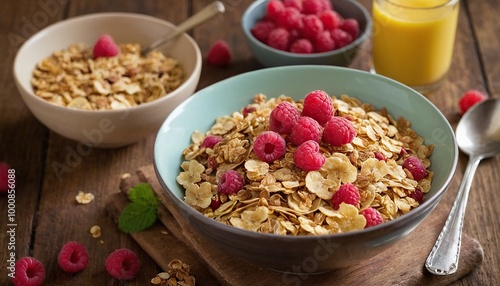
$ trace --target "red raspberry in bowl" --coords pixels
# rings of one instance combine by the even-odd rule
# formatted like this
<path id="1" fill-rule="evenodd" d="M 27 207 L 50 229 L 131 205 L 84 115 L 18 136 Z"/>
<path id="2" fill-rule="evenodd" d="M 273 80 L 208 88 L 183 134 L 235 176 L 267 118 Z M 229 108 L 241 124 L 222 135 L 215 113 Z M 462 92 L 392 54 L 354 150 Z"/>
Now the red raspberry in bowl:
<path id="1" fill-rule="evenodd" d="M 296 8 L 290 7 L 286 7 L 282 13 L 277 17 L 276 22 L 279 26 L 284 28 L 288 30 L 289 31 L 295 29 L 300 29 L 300 28 L 302 24 L 302 17 L 300 13 Z"/>
<path id="2" fill-rule="evenodd" d="M 357 134 L 356 130 L 352 124 L 349 120 L 343 117 L 335 116 L 325 125 L 322 138 L 323 141 L 333 146 L 341 146 L 348 143 L 352 142 L 352 141 Z"/>
<path id="3" fill-rule="evenodd" d="M 140 269 L 140 264 L 137 256 L 132 250 L 125 248 L 121 248 L 123 249 L 118 249 L 111 253 L 107 258 L 105 262 L 105 267 L 109 274 L 113 277 L 120 280 L 131 280 L 136 276 Z"/>
<path id="4" fill-rule="evenodd" d="M 303 9 L 303 13 L 306 14 L 312 14 L 317 15 L 321 12 L 325 10 L 330 8 L 326 2 L 327 1 L 319 0 L 303 0 L 302 3 Z"/>
<path id="5" fill-rule="evenodd" d="M 222 175 L 219 181 L 218 188 L 218 192 L 221 193 L 228 194 L 232 194 L 236 193 L 243 188 L 244 184 L 244 180 L 238 172 L 234 170 L 226 170 Z"/>
<path id="6" fill-rule="evenodd" d="M 419 187 L 415 188 L 408 196 L 412 198 L 420 204 L 423 202 L 425 195 Z"/>
<path id="7" fill-rule="evenodd" d="M 352 35 L 347 32 L 339 28 L 338 28 L 331 31 L 331 37 L 335 43 L 337 49 L 341 48 L 349 44 L 354 41 L 353 40 Z"/>
<path id="8" fill-rule="evenodd" d="M 294 126 L 297 122 L 300 117 L 300 111 L 294 106 L 288 102 L 281 102 L 271 111 L 269 121 L 270 126 L 270 130 L 279 133 L 289 134 Z"/>
<path id="9" fill-rule="evenodd" d="M 333 195 L 331 202 L 332 203 L 332 207 L 336 210 L 338 210 L 341 203 L 351 204 L 352 205 L 357 206 L 360 202 L 361 197 L 358 188 L 354 185 L 350 183 L 346 183 L 341 185 L 338 189 Z"/>
<path id="10" fill-rule="evenodd" d="M 262 20 L 258 22 L 252 27 L 251 31 L 252 35 L 260 41 L 263 42 L 267 42 L 267 39 L 271 31 L 276 28 L 276 24 L 274 22 Z"/>
<path id="11" fill-rule="evenodd" d="M 480 91 L 476 90 L 468 90 L 461 98 L 459 102 L 459 105 L 460 111 L 462 115 L 470 108 L 474 105 L 487 99 L 486 95 Z"/>
<path id="12" fill-rule="evenodd" d="M 118 55 L 120 49 L 111 36 L 107 34 L 102 34 L 94 45 L 93 50 L 93 56 L 94 58 L 105 57 L 113 57 Z"/>
<path id="13" fill-rule="evenodd" d="M 333 105 L 331 97 L 325 92 L 321 90 L 316 90 L 311 92 L 310 92 L 305 96 L 303 105 L 302 116 L 308 116 L 315 119 L 321 126 L 325 125 L 333 116 L 335 111 Z"/>
<path id="14" fill-rule="evenodd" d="M 323 129 L 316 120 L 310 117 L 306 116 L 301 116 L 295 125 L 292 129 L 290 135 L 290 139 L 292 143 L 298 146 L 307 141 L 312 140 L 317 142 L 321 142 L 321 138 Z"/>
<path id="15" fill-rule="evenodd" d="M 253 150 L 258 157 L 264 162 L 271 163 L 285 155 L 286 151 L 286 142 L 284 138 L 278 133 L 273 131 L 264 131 L 258 135 L 254 142 Z"/>
<path id="16" fill-rule="evenodd" d="M 371 208 L 364 209 L 361 213 L 365 218 L 366 219 L 366 223 L 365 228 L 371 227 L 379 224 L 383 222 L 383 218 L 379 211 L 376 210 L 376 209 L 369 207 Z"/>
<path id="17" fill-rule="evenodd" d="M 86 268 L 89 260 L 89 256 L 87 251 L 85 247 L 81 244 L 75 241 L 70 241 L 63 246 L 58 255 L 58 263 L 61 268 L 65 271 L 71 273 L 75 273 L 81 271 Z"/>
<path id="18" fill-rule="evenodd" d="M 318 16 L 322 23 L 323 23 L 324 29 L 330 31 L 335 29 L 339 27 L 342 22 L 342 17 L 336 12 L 332 10 L 326 10 L 322 12 L 318 15 Z"/>
<path id="19" fill-rule="evenodd" d="M 302 39 L 298 39 L 293 42 L 290 47 L 290 52 L 295 53 L 299 53 L 306 54 L 313 53 L 314 51 L 312 43 L 308 39 L 300 38 Z"/>
<path id="20" fill-rule="evenodd" d="M 292 7 L 296 9 L 301 12 L 303 9 L 303 7 L 302 0 L 283 0 L 283 3 L 285 7 Z"/>
<path id="21" fill-rule="evenodd" d="M 352 39 L 356 39 L 358 37 L 359 33 L 359 24 L 357 20 L 353 18 L 347 18 L 349 19 L 344 19 L 340 25 L 340 29 L 350 34 L 352 38 Z"/>
<path id="22" fill-rule="evenodd" d="M 293 154 L 294 162 L 296 166 L 305 171 L 311 171 L 320 169 L 323 165 L 325 161 L 325 157 L 319 150 L 319 145 L 316 141 L 308 140 L 297 147 Z"/>
<path id="23" fill-rule="evenodd" d="M 11 282 L 16 286 L 38 286 L 42 285 L 45 278 L 45 270 L 44 266 L 41 262 L 36 259 L 32 257 L 24 257 L 15 262 L 15 275 Z"/>
<path id="24" fill-rule="evenodd" d="M 271 0 L 273 1 L 269 1 L 266 7 L 266 19 L 274 21 L 278 20 L 277 19 L 284 10 L 285 8 L 285 6 L 283 2 L 279 0 Z"/>
<path id="25" fill-rule="evenodd" d="M 301 32 L 304 37 L 313 41 L 317 38 L 320 33 L 324 30 L 323 24 L 319 18 L 315 15 L 307 15 L 303 17 L 302 22 L 302 27 Z"/>
<path id="26" fill-rule="evenodd" d="M 267 40 L 267 44 L 271 47 L 279 50 L 286 51 L 289 49 L 290 41 L 291 35 L 290 37 L 290 32 L 284 28 L 279 27 L 274 29 L 273 29 L 268 36 Z"/>
<path id="27" fill-rule="evenodd" d="M 213 135 L 207 135 L 201 144 L 200 147 L 203 147 L 213 149 L 215 145 L 221 141 L 222 139 L 222 137 L 221 136 Z"/>
<path id="28" fill-rule="evenodd" d="M 403 163 L 403 168 L 407 169 L 411 174 L 412 175 L 414 180 L 418 181 L 424 178 L 427 174 L 426 168 L 420 159 L 414 156 L 409 156 Z"/>
<path id="29" fill-rule="evenodd" d="M 315 42 L 314 49 L 317 53 L 332 51 L 335 47 L 335 43 L 331 37 L 330 31 L 326 31 L 326 30 L 321 33 L 318 36 Z"/>

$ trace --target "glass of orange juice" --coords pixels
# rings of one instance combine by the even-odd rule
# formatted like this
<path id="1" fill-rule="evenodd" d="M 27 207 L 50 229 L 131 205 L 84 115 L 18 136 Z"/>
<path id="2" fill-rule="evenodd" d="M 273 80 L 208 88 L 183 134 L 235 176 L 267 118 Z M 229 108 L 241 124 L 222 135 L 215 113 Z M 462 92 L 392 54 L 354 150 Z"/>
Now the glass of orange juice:
<path id="1" fill-rule="evenodd" d="M 373 19 L 374 23 L 372 52 L 373 60 L 373 72 L 389 77 L 411 87 L 423 93 L 427 93 L 437 88 L 444 79 L 449 69 L 451 63 L 459 10 L 459 0 L 373 0 Z"/>

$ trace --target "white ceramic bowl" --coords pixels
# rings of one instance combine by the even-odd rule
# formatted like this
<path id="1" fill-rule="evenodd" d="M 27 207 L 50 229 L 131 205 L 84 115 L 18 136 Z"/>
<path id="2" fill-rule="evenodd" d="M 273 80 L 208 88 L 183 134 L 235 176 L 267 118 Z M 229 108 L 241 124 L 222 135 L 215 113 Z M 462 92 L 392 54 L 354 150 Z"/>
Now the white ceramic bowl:
<path id="1" fill-rule="evenodd" d="M 134 107 L 121 110 L 99 111 L 87 111 L 58 106 L 50 103 L 36 96 L 30 82 L 35 65 L 44 58 L 49 56 L 55 51 L 67 48 L 70 44 L 83 43 L 91 45 L 103 34 L 110 34 L 117 43 L 139 43 L 143 45 L 147 45 L 175 28 L 173 24 L 151 16 L 129 13 L 99 13 L 75 17 L 54 24 L 42 30 L 26 41 L 17 53 L 13 67 L 15 81 L 23 100 L 35 117 L 51 130 L 63 136 L 93 147 L 104 148 L 110 148 L 123 146 L 136 142 L 157 131 L 170 112 L 181 102 L 193 94 L 198 84 L 202 65 L 202 58 L 200 50 L 196 42 L 189 35 L 184 34 L 167 45 L 159 48 L 165 54 L 177 60 L 182 64 L 185 74 L 184 82 L 175 90 L 160 99 Z"/>

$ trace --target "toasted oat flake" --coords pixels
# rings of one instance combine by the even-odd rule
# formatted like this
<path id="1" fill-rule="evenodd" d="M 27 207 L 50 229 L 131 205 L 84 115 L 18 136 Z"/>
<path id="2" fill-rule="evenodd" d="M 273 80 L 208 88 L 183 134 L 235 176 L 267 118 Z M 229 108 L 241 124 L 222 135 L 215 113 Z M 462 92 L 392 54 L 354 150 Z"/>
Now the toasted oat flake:
<path id="1" fill-rule="evenodd" d="M 100 226 L 96 225 L 95 225 L 91 227 L 89 233 L 90 231 L 91 236 L 94 238 L 99 238 L 101 235 L 101 230 Z"/>
<path id="2" fill-rule="evenodd" d="M 333 105 L 337 111 L 335 116 L 347 117 L 356 129 L 357 135 L 351 143 L 336 147 L 322 142 L 319 149 L 326 161 L 319 170 L 305 172 L 294 165 L 293 153 L 297 147 L 287 141 L 287 152 L 282 158 L 270 163 L 262 162 L 252 150 L 253 141 L 261 132 L 269 130 L 269 116 L 274 107 L 285 100 L 302 110 L 303 100 L 296 101 L 284 95 L 268 99 L 264 94 L 258 94 L 250 104 L 240 110 L 216 119 L 213 126 L 205 133 L 194 131 L 191 138 L 192 142 L 183 152 L 184 159 L 177 180 L 185 189 L 185 201 L 206 216 L 225 224 L 251 231 L 284 235 L 316 235 L 342 233 L 366 228 L 366 220 L 360 212 L 369 207 L 377 209 L 385 221 L 393 220 L 419 206 L 418 202 L 408 196 L 418 188 L 425 193 L 431 189 L 433 172 L 428 169 L 426 177 L 417 182 L 402 165 L 407 156 L 417 156 L 428 168 L 431 164 L 430 158 L 434 145 L 425 145 L 424 139 L 411 129 L 411 124 L 403 118 L 393 119 L 385 109 L 377 110 L 372 106 L 347 95 L 332 97 Z M 238 193 L 230 195 L 217 194 L 217 186 L 220 177 L 226 170 L 236 170 L 245 176 L 246 185 Z M 333 209 L 331 201 L 338 188 L 344 183 L 352 183 L 359 189 L 360 202 L 357 206 L 341 203 L 338 210 Z M 223 138 L 213 149 L 200 146 L 207 135 L 217 135 Z M 214 194 L 219 197 L 221 205 L 214 210 L 209 206 Z"/>
<path id="3" fill-rule="evenodd" d="M 79 204 L 88 204 L 93 201 L 95 197 L 94 196 L 92 193 L 86 193 L 82 191 L 79 191 L 75 198 L 76 200 Z"/>

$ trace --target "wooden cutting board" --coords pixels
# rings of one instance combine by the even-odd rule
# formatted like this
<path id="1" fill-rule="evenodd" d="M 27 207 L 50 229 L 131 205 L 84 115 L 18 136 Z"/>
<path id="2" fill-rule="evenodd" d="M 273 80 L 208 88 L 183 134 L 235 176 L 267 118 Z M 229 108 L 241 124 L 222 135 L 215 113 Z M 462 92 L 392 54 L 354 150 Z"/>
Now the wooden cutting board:
<path id="1" fill-rule="evenodd" d="M 162 202 L 159 208 L 159 223 L 144 231 L 131 234 L 132 237 L 157 264 L 164 270 L 168 269 L 167 265 L 173 259 L 179 259 L 191 266 L 191 274 L 196 277 L 196 285 L 223 285 L 240 286 L 275 285 L 356 285 L 368 282 L 373 285 L 447 285 L 466 275 L 482 263 L 483 257 L 483 250 L 478 241 L 464 234 L 462 239 L 461 252 L 458 271 L 454 275 L 442 276 L 436 276 L 429 273 L 425 270 L 424 263 L 447 216 L 446 212 L 437 208 L 433 212 L 421 225 L 401 241 L 384 252 L 358 265 L 333 271 L 326 274 L 302 276 L 285 275 L 275 271 L 264 269 L 232 257 L 217 249 L 210 246 L 208 242 L 194 232 L 178 212 L 165 194 L 157 179 L 152 165 L 147 165 L 137 170 L 137 176 L 125 176 L 121 179 L 120 186 L 122 192 L 108 196 L 107 209 L 111 217 L 117 220 L 120 212 L 128 203 L 126 193 L 131 187 L 140 182 L 146 182 L 150 184 Z"/>

